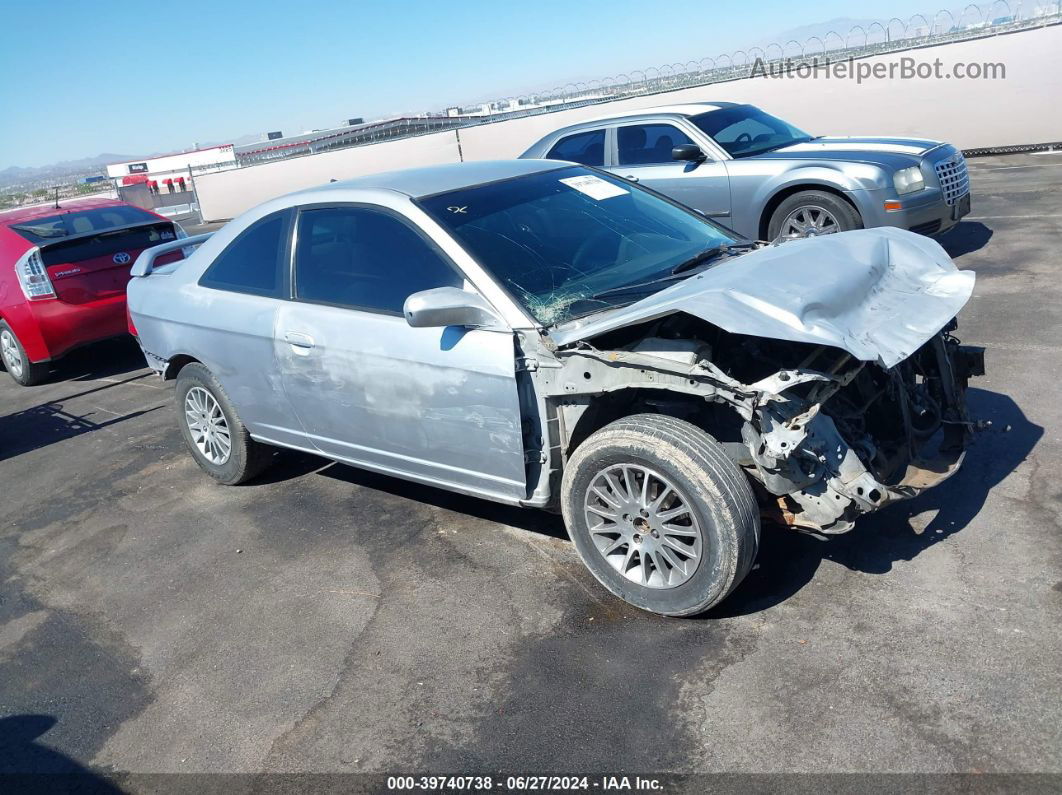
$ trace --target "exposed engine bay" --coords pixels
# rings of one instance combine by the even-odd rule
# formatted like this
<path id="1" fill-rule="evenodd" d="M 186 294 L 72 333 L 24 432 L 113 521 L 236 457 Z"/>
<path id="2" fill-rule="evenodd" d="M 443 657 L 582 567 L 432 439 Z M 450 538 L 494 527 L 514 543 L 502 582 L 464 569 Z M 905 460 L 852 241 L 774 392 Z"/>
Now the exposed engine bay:
<path id="1" fill-rule="evenodd" d="M 857 516 L 912 496 L 948 478 L 960 466 L 972 427 L 964 396 L 969 377 L 984 374 L 984 349 L 958 343 L 954 319 L 910 355 L 892 367 L 860 360 L 838 347 L 731 333 L 689 314 L 677 313 L 558 347 L 539 359 L 533 373 L 537 391 L 554 405 L 561 453 L 577 446 L 586 433 L 615 418 L 642 410 L 676 415 L 695 423 L 714 436 L 756 485 L 762 513 L 792 526 L 832 535 L 850 530 Z"/>

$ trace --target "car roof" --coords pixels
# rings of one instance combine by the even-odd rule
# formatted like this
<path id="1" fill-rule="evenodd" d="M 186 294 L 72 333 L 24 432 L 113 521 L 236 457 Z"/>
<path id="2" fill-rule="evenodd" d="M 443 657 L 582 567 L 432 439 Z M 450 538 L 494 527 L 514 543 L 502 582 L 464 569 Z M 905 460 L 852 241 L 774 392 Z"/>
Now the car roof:
<path id="1" fill-rule="evenodd" d="M 677 115 L 689 117 L 699 115 L 706 112 L 727 108 L 736 107 L 741 103 L 727 102 L 700 102 L 694 103 L 663 105 L 634 110 L 610 113 L 585 120 L 578 124 L 584 124 L 629 117 L 649 115 Z"/>
<path id="2" fill-rule="evenodd" d="M 88 198 L 73 200 L 60 200 L 58 210 L 53 203 L 48 203 L 0 212 L 0 223 L 5 224 L 15 223 L 38 218 L 49 217 L 65 213 L 97 208 L 123 205 L 127 204 L 117 199 L 103 198 Z"/>
<path id="3" fill-rule="evenodd" d="M 300 198 L 319 193 L 327 195 L 329 191 L 354 189 L 363 190 L 390 190 L 418 198 L 539 172 L 553 170 L 569 165 L 553 161 L 528 159 L 524 160 L 509 160 L 475 161 L 437 165 L 387 172 L 338 181 L 299 192 Z"/>

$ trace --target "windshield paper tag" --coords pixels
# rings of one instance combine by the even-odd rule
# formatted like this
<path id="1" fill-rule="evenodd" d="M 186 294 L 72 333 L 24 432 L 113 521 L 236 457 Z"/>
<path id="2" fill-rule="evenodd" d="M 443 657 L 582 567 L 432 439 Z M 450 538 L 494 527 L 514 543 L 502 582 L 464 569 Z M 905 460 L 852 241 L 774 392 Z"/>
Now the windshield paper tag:
<path id="1" fill-rule="evenodd" d="M 628 194 L 628 190 L 592 175 L 585 175 L 575 177 L 560 179 L 560 182 L 596 200 L 600 200 Z"/>

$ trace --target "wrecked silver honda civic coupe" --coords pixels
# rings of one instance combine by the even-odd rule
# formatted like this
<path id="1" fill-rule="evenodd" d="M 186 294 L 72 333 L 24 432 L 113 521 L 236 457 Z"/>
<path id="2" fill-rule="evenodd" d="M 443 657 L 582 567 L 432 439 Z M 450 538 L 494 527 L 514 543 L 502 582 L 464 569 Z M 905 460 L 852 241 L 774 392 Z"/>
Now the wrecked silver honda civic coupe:
<path id="1" fill-rule="evenodd" d="M 404 479 L 516 505 L 560 510 L 583 563 L 608 590 L 638 607 L 668 615 L 697 614 L 724 599 L 751 569 L 758 549 L 761 517 L 825 535 L 850 531 L 860 515 L 916 495 L 951 475 L 961 463 L 971 426 L 963 398 L 968 378 L 983 373 L 983 350 L 958 344 L 955 317 L 971 295 L 975 276 L 957 268 L 937 243 L 904 230 L 876 228 L 770 246 L 746 240 L 665 197 L 600 171 L 551 161 L 520 160 L 431 167 L 339 182 L 268 201 L 211 235 L 179 240 L 148 250 L 136 261 L 128 291 L 131 322 L 151 368 L 175 382 L 178 426 L 197 465 L 222 484 L 242 483 L 270 464 L 275 447 L 294 448 Z M 182 247 L 195 250 L 183 261 L 155 267 L 156 257 Z"/>

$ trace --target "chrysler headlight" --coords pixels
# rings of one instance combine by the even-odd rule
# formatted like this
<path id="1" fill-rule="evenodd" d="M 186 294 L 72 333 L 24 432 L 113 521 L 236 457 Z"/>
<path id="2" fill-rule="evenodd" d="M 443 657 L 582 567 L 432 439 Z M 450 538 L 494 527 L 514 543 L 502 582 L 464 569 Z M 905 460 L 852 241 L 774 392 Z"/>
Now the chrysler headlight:
<path id="1" fill-rule="evenodd" d="M 906 195 L 923 189 L 925 185 L 921 170 L 919 166 L 913 166 L 897 171 L 894 175 L 894 185 L 898 195 Z"/>

